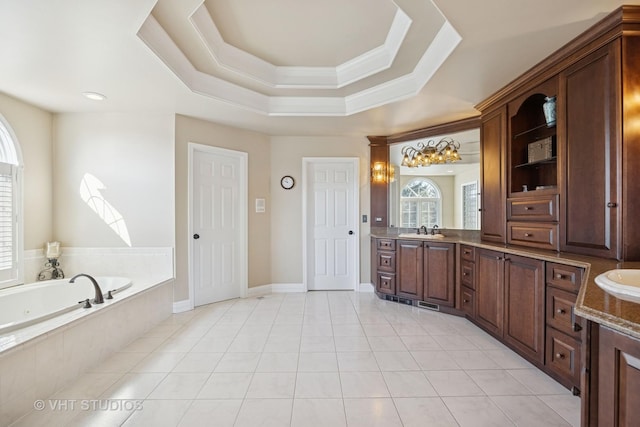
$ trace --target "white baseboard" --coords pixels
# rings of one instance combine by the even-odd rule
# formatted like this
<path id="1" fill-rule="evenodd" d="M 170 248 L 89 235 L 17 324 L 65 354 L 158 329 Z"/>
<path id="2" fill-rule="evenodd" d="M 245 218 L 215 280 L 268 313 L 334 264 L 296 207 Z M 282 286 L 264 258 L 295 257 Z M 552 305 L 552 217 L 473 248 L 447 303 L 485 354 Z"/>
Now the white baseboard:
<path id="1" fill-rule="evenodd" d="M 173 314 L 189 311 L 194 309 L 193 305 L 189 299 L 185 300 L 179 301 L 173 303 Z"/>
<path id="2" fill-rule="evenodd" d="M 360 283 L 359 285 L 358 292 L 366 292 L 373 293 L 375 290 L 375 288 L 373 284 L 371 283 Z"/>
<path id="3" fill-rule="evenodd" d="M 246 298 L 250 298 L 271 293 L 272 291 L 272 285 L 260 285 L 262 286 L 252 287 L 247 289 Z"/>
<path id="4" fill-rule="evenodd" d="M 283 283 L 279 284 L 271 284 L 271 291 L 275 293 L 290 293 L 305 292 L 307 291 L 303 283 Z"/>

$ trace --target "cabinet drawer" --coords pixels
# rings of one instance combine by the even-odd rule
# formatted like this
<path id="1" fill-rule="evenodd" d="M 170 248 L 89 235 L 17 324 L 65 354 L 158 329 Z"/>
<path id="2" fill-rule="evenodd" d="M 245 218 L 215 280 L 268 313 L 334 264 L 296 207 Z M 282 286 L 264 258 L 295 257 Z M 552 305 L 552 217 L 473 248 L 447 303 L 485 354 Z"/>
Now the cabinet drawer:
<path id="1" fill-rule="evenodd" d="M 558 224 L 544 224 L 522 223 L 510 222 L 508 225 L 508 243 L 545 249 L 558 250 Z"/>
<path id="2" fill-rule="evenodd" d="M 378 287 L 377 291 L 383 293 L 387 294 L 394 295 L 396 291 L 396 283 L 395 274 L 389 274 L 382 272 L 377 272 L 378 282 Z"/>
<path id="3" fill-rule="evenodd" d="M 571 336 L 576 339 L 580 339 L 580 331 L 582 328 L 582 320 L 574 315 L 574 311 L 576 295 L 572 293 L 551 287 L 548 287 L 546 301 L 546 321 L 547 325 L 552 327 Z"/>
<path id="4" fill-rule="evenodd" d="M 467 260 L 473 262 L 475 261 L 475 247 L 466 245 L 461 245 L 460 251 L 460 255 L 462 259 Z"/>
<path id="5" fill-rule="evenodd" d="M 377 252 L 377 270 L 394 273 L 396 270 L 396 256 L 395 252 Z"/>
<path id="6" fill-rule="evenodd" d="M 578 291 L 581 285 L 582 281 L 583 268 L 554 263 L 548 263 L 546 273 L 546 283 L 551 285 L 557 287 L 571 291 L 576 292 Z"/>
<path id="7" fill-rule="evenodd" d="M 475 289 L 475 280 L 474 278 L 475 264 L 464 259 L 461 263 L 461 283 L 471 289 Z"/>
<path id="8" fill-rule="evenodd" d="M 396 247 L 396 241 L 393 239 L 377 239 L 377 250 L 395 251 Z"/>
<path id="9" fill-rule="evenodd" d="M 470 317 L 473 318 L 475 317 L 475 291 L 463 285 L 460 289 L 461 294 L 460 299 L 461 310 Z"/>
<path id="10" fill-rule="evenodd" d="M 549 196 L 537 198 L 518 198 L 508 199 L 507 206 L 507 214 L 509 220 L 528 221 L 558 221 L 558 195 L 549 195 Z"/>
<path id="11" fill-rule="evenodd" d="M 548 368 L 560 375 L 572 381 L 579 388 L 580 380 L 581 346 L 580 341 L 552 328 L 546 328 L 547 335 L 546 350 L 546 364 Z"/>

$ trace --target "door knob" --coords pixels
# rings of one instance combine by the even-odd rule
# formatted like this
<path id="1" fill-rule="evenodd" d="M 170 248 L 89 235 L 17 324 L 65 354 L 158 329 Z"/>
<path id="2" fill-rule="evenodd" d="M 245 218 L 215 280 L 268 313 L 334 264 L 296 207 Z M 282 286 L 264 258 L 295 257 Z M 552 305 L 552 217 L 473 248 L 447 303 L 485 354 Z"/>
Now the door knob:
<path id="1" fill-rule="evenodd" d="M 349 230 L 348 234 L 351 235 L 353 235 L 355 233 L 351 230 Z"/>
<path id="2" fill-rule="evenodd" d="M 193 235 L 193 238 L 197 240 L 198 239 L 200 238 L 199 233 L 198 235 L 197 233 Z"/>

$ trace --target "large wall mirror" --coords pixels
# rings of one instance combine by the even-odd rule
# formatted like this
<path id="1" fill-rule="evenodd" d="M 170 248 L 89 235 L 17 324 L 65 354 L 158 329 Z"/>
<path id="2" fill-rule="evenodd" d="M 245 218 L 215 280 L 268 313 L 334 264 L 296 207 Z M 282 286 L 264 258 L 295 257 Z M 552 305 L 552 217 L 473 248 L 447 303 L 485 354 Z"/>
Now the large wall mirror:
<path id="1" fill-rule="evenodd" d="M 475 128 L 447 133 L 389 144 L 389 155 L 390 175 L 388 193 L 388 211 L 389 227 L 419 228 L 423 225 L 430 229 L 435 225 L 447 229 L 480 229 L 479 205 L 480 201 L 480 128 Z M 430 140 L 435 144 L 443 140 L 459 142 L 459 161 L 413 167 L 402 166 L 404 155 L 427 145 Z"/>

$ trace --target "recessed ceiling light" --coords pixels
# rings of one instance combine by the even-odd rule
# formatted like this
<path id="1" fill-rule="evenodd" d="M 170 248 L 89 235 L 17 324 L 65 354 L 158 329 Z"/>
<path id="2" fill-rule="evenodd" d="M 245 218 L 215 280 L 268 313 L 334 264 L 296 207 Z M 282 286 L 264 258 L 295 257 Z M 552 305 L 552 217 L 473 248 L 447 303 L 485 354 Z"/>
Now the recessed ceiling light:
<path id="1" fill-rule="evenodd" d="M 94 92 L 83 92 L 83 95 L 87 98 L 92 100 L 101 101 L 105 100 L 107 97 L 104 95 L 100 93 Z"/>

